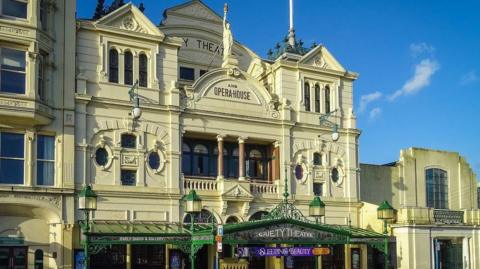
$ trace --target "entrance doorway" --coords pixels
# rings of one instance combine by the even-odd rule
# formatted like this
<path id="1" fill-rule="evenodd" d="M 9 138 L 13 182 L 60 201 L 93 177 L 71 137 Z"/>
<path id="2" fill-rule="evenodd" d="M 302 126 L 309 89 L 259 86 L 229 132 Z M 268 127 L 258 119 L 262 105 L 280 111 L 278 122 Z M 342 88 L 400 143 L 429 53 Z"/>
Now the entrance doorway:
<path id="1" fill-rule="evenodd" d="M 0 247 L 0 268 L 3 269 L 26 269 L 27 267 L 27 247 Z"/>
<path id="2" fill-rule="evenodd" d="M 132 245 L 132 269 L 162 269 L 166 268 L 165 245 Z"/>
<path id="3" fill-rule="evenodd" d="M 462 244 L 461 240 L 451 239 L 434 239 L 435 251 L 435 269 L 459 269 L 463 268 L 463 253 Z"/>

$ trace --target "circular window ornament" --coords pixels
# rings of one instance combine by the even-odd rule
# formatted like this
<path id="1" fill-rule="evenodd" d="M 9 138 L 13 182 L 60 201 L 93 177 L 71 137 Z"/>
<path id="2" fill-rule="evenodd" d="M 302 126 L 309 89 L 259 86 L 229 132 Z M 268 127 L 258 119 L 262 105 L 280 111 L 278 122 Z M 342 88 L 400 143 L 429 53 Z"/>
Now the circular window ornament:
<path id="1" fill-rule="evenodd" d="M 298 164 L 295 167 L 295 176 L 297 180 L 301 180 L 303 179 L 304 171 L 302 165 Z"/>
<path id="2" fill-rule="evenodd" d="M 148 168 L 154 172 L 155 174 L 159 174 L 164 169 L 165 165 L 165 157 L 162 151 L 158 150 L 153 150 L 147 155 L 146 159 L 147 165 L 148 163 Z"/>
<path id="3" fill-rule="evenodd" d="M 97 164 L 97 165 L 102 166 L 106 166 L 108 162 L 108 156 L 109 156 L 108 152 L 105 148 L 101 147 L 99 149 L 98 147 L 95 153 L 95 160 Z"/>

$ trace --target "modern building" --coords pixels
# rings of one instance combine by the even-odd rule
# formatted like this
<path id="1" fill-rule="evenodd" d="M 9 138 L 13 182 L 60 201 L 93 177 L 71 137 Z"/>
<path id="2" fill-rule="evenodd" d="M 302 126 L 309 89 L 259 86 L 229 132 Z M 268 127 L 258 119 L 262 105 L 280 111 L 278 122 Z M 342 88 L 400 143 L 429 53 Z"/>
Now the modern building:
<path id="1" fill-rule="evenodd" d="M 362 211 L 362 227 L 381 231 L 379 224 L 375 219 L 377 206 L 380 201 L 388 200 L 397 211 L 397 219 L 389 224 L 389 231 L 396 239 L 397 267 L 403 268 L 480 268 L 480 213 L 478 201 L 478 181 L 472 169 L 465 159 L 457 153 L 419 148 L 409 148 L 401 151 L 399 160 L 393 163 L 382 165 L 361 164 L 361 199 L 364 204 Z"/>
<path id="2" fill-rule="evenodd" d="M 59 0 L 5 0 L 0 2 L 0 182 L 0 268 L 60 268 L 71 263 L 73 256 L 71 252 L 73 239 L 74 215 L 74 120 L 75 68 L 75 1 Z"/>

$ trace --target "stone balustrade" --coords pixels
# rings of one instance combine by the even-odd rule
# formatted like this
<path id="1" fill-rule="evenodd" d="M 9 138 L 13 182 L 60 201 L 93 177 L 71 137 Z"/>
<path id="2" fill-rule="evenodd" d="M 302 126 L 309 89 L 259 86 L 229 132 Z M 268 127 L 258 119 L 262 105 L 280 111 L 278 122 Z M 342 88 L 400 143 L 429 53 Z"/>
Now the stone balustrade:
<path id="1" fill-rule="evenodd" d="M 398 209 L 397 214 L 397 218 L 396 223 L 403 224 L 410 224 L 425 225 L 434 224 L 457 225 L 476 225 L 480 224 L 480 210 L 451 210 L 437 209 L 417 207 L 407 207 Z"/>
<path id="2" fill-rule="evenodd" d="M 257 183 L 254 182 L 250 183 L 250 190 L 252 194 L 276 194 L 278 190 L 278 186 L 274 184 L 266 183 Z"/>
<path id="3" fill-rule="evenodd" d="M 217 191 L 218 189 L 217 180 L 205 179 L 189 178 L 185 178 L 184 181 L 184 188 L 186 192 L 190 190 L 203 191 Z"/>

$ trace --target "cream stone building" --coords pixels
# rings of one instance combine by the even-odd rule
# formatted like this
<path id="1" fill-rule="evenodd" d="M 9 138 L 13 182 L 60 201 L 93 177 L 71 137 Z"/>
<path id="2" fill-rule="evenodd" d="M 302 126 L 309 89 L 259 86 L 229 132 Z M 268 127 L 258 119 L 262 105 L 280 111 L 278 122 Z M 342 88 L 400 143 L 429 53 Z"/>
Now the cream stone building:
<path id="1" fill-rule="evenodd" d="M 375 220 L 378 203 L 384 200 L 388 200 L 397 211 L 397 219 L 389 225 L 389 232 L 396 237 L 397 267 L 403 268 L 480 268 L 480 208 L 476 176 L 464 158 L 457 153 L 419 148 L 409 148 L 401 151 L 399 161 L 384 165 L 377 165 L 361 164 L 361 199 L 364 204 L 362 211 L 362 226 L 369 229 L 382 230 L 379 222 Z"/>
<path id="2" fill-rule="evenodd" d="M 71 265 L 74 217 L 74 107 L 75 81 L 72 75 L 75 71 L 75 1 L 57 0 L 9 0 L 0 2 L 0 194 L 0 268 L 59 268 Z"/>

